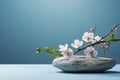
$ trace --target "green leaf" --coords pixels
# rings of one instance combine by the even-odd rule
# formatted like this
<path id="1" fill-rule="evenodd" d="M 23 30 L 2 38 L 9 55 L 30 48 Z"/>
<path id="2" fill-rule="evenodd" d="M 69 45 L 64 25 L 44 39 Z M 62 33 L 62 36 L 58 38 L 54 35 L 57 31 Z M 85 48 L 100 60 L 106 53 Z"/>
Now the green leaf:
<path id="1" fill-rule="evenodd" d="M 111 35 L 108 35 L 106 38 L 107 41 L 110 41 L 111 37 Z"/>
<path id="2" fill-rule="evenodd" d="M 106 39 L 110 45 L 112 43 L 111 38 L 112 36 L 109 34 L 106 38 Z M 114 38 L 114 35 L 113 36 Z"/>
<path id="3" fill-rule="evenodd" d="M 111 42 L 113 41 L 108 41 L 109 44 L 113 43 Z"/>
<path id="4" fill-rule="evenodd" d="M 116 39 L 115 38 L 115 34 L 110 35 L 112 36 L 112 40 Z"/>
<path id="5" fill-rule="evenodd" d="M 51 48 L 47 47 L 45 47 L 45 51 L 47 52 L 51 52 L 53 50 Z"/>
<path id="6" fill-rule="evenodd" d="M 53 51 L 56 53 L 58 53 L 60 51 L 57 49 Z"/>
<path id="7" fill-rule="evenodd" d="M 60 55 L 57 53 L 54 54 L 56 58 L 57 57 Z"/>
<path id="8" fill-rule="evenodd" d="M 104 50 L 104 54 L 107 55 L 107 50 Z"/>

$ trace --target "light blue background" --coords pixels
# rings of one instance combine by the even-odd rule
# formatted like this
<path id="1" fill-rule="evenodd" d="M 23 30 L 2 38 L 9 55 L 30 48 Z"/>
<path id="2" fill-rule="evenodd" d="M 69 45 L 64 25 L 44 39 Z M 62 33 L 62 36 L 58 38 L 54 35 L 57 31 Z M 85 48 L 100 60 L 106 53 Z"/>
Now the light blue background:
<path id="1" fill-rule="evenodd" d="M 90 27 L 97 25 L 97 34 L 102 35 L 106 33 L 114 24 L 120 23 L 120 0 L 0 0 L 0 63 L 6 64 L 5 63 L 11 64 L 18 63 L 34 63 L 32 64 L 39 63 L 51 63 L 54 58 L 50 58 L 49 59 L 48 54 L 44 53 L 40 55 L 36 55 L 35 52 L 35 47 L 39 47 L 43 48 L 47 46 L 50 47 L 57 49 L 59 45 L 59 44 L 63 44 L 67 43 L 70 45 L 73 41 L 75 39 L 81 39 L 81 37 L 85 31 L 89 31 Z M 103 51 L 99 49 L 99 56 L 111 57 L 117 61 L 117 63 L 120 63 L 120 42 L 118 43 L 113 43 L 113 44 L 110 48 L 108 55 L 103 55 Z M 120 37 L 120 29 L 118 33 L 117 32 L 117 37 Z M 83 54 L 82 52 L 79 54 Z"/>

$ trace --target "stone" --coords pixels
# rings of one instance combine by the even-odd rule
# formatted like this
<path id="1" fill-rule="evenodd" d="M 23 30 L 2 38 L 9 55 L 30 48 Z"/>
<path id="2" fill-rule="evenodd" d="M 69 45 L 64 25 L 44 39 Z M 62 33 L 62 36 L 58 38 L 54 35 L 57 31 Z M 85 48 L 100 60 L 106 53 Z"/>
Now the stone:
<path id="1" fill-rule="evenodd" d="M 103 72 L 109 69 L 110 69 L 115 66 L 116 63 L 115 60 L 114 60 L 111 58 L 97 57 L 93 58 L 84 56 L 76 56 L 76 55 L 69 58 L 61 57 L 59 57 L 54 59 L 52 63 L 54 67 L 58 68 L 65 72 Z"/>

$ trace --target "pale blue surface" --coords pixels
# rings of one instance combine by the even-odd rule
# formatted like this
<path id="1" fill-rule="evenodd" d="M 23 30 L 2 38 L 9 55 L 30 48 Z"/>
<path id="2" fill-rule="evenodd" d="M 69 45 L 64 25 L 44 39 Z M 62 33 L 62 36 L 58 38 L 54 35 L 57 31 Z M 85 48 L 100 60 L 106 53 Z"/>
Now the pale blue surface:
<path id="1" fill-rule="evenodd" d="M 11 65 L 7 64 L 8 65 L 2 65 L 1 63 L 0 68 L 0 80 L 120 80 L 120 65 L 116 65 L 115 67 L 110 70 L 103 73 L 64 73 L 60 70 L 56 68 L 49 64 L 50 65 L 35 65 L 37 64 L 33 65 L 13 65 L 15 64 Z"/>
<path id="2" fill-rule="evenodd" d="M 120 24 L 120 0 L 0 0 L 0 63 L 3 64 L 19 64 L 19 63 L 23 64 L 27 63 L 29 64 L 33 63 L 37 64 L 42 63 L 51 63 L 53 59 L 48 58 L 48 56 L 46 53 L 41 55 L 41 56 L 33 54 L 35 53 L 35 48 L 37 47 L 41 47 L 42 49 L 47 46 L 50 47 L 57 49 L 60 44 L 64 44 L 67 43 L 70 45 L 73 41 L 75 38 L 80 39 L 84 32 L 89 31 L 90 27 L 97 26 L 97 33 L 101 36 L 105 34 L 114 24 Z M 118 43 L 114 43 L 110 48 L 109 53 L 106 57 L 110 57 L 114 59 L 119 63 L 120 63 L 120 42 Z M 104 56 L 102 50 L 99 51 L 99 56 Z M 120 37 L 120 29 L 116 36 Z M 83 54 L 82 52 L 79 54 Z"/>

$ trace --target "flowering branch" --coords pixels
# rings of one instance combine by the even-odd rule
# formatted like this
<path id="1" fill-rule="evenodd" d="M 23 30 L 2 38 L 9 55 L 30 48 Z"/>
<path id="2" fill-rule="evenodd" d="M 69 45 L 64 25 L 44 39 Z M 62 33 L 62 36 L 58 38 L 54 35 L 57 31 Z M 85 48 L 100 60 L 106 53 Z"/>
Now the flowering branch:
<path id="1" fill-rule="evenodd" d="M 112 42 L 110 41 L 115 42 L 120 41 L 120 38 L 116 39 L 115 39 L 107 41 L 99 41 L 95 43 L 90 44 L 82 48 L 80 48 L 74 52 L 74 54 L 78 53 L 78 52 L 87 48 L 87 47 L 94 46 L 94 45 L 106 42 Z"/>
<path id="2" fill-rule="evenodd" d="M 59 54 L 59 51 L 57 49 L 55 50 L 51 48 L 47 47 L 45 47 L 45 50 L 41 50 L 40 48 L 36 48 L 36 50 L 37 52 L 35 53 L 40 54 L 43 52 L 49 53 L 50 58 L 51 57 L 55 56 L 56 57 L 61 57 L 63 55 Z"/>
<path id="3" fill-rule="evenodd" d="M 70 48 L 69 49 L 68 44 L 63 45 L 59 45 L 59 49 L 54 49 L 47 47 L 45 47 L 45 50 L 41 50 L 40 48 L 36 48 L 36 50 L 38 54 L 42 52 L 46 52 L 49 53 L 50 57 L 54 56 L 57 57 L 62 57 L 60 56 L 66 57 L 68 58 L 81 51 L 84 50 L 86 56 L 91 57 L 96 57 L 98 53 L 96 49 L 93 47 L 98 44 L 99 48 L 97 49 L 102 48 L 104 49 L 104 53 L 106 54 L 108 49 L 112 42 L 116 42 L 120 41 L 120 38 L 115 38 L 115 33 L 118 29 L 119 24 L 115 25 L 114 26 L 107 34 L 106 34 L 102 37 L 98 36 L 98 35 L 94 37 L 94 32 L 95 34 L 96 27 L 90 29 L 90 32 L 85 32 L 83 36 L 82 35 L 82 40 L 80 41 L 79 39 L 75 39 L 73 43 L 70 45 L 78 50 L 74 51 Z M 82 44 L 83 46 L 83 41 L 87 43 L 87 44 L 86 46 L 81 48 Z M 61 54 L 59 53 L 60 51 L 61 53 Z"/>
<path id="4" fill-rule="evenodd" d="M 103 39 L 107 37 L 107 36 L 113 32 L 117 31 L 118 29 L 119 24 L 115 25 L 114 25 L 112 29 L 106 34 L 100 39 Z"/>
<path id="5" fill-rule="evenodd" d="M 106 34 L 98 41 L 94 43 L 88 45 L 82 48 L 80 48 L 74 52 L 74 54 L 78 53 L 78 52 L 87 48 L 87 47 L 94 46 L 94 45 L 106 42 L 110 43 L 108 42 L 115 42 L 120 41 L 119 37 L 118 39 L 115 39 L 114 34 L 112 34 L 112 39 L 110 41 L 110 37 L 108 41 L 107 39 L 106 41 L 104 40 L 105 41 L 101 40 L 107 37 L 109 37 L 109 36 L 112 32 L 113 33 L 118 30 L 118 28 L 119 24 L 115 25 L 114 25 L 112 29 Z M 95 29 L 93 28 L 91 28 L 91 31 L 94 32 L 95 32 L 96 27 Z"/>

